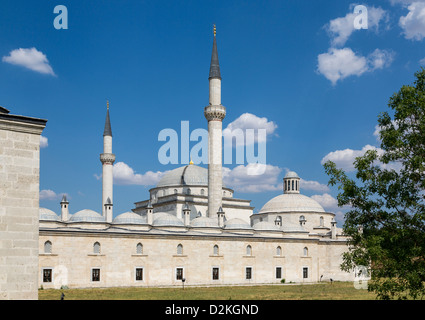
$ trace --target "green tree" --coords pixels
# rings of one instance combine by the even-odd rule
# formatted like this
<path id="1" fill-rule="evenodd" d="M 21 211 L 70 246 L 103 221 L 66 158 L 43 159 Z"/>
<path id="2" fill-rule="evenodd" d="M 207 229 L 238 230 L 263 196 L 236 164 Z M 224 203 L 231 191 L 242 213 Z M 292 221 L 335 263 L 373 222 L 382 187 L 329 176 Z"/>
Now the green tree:
<path id="1" fill-rule="evenodd" d="M 380 149 L 367 151 L 364 155 L 355 159 L 355 179 L 350 178 L 330 160 L 323 165 L 329 177 L 329 185 L 338 186 L 339 192 L 337 197 L 339 206 L 350 205 L 350 210 L 345 214 L 344 233 L 349 236 L 349 250 L 344 254 L 341 268 L 346 271 L 352 271 L 355 265 L 369 266 L 371 279 L 368 283 L 368 289 L 377 293 L 378 298 L 385 299 L 423 298 L 425 291 L 425 163 L 425 69 L 423 68 L 414 74 L 416 78 L 413 85 L 405 85 L 389 99 L 388 105 L 393 116 L 386 112 L 381 113 L 378 117 L 381 144 Z"/>

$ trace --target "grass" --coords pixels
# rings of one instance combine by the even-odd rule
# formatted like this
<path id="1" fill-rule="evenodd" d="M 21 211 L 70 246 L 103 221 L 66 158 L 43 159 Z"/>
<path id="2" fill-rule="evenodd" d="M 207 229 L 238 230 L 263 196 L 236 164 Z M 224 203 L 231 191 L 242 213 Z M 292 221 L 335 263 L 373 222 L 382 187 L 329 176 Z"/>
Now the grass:
<path id="1" fill-rule="evenodd" d="M 325 282 L 327 283 L 309 284 L 298 284 L 245 286 L 199 287 L 171 288 L 152 288 L 140 287 L 116 288 L 65 289 L 67 290 L 51 289 L 39 290 L 39 300 L 59 300 L 63 291 L 66 300 L 372 300 L 376 299 L 376 295 L 363 289 L 355 289 L 352 282 Z"/>

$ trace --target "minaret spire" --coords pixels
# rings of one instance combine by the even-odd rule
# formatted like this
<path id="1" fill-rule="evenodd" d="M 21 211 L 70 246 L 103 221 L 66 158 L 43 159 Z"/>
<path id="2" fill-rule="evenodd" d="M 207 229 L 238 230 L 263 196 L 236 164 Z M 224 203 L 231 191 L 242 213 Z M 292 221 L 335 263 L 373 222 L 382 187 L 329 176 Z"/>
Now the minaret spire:
<path id="1" fill-rule="evenodd" d="M 211 60 L 209 76 L 209 79 L 213 79 L 214 78 L 222 80 L 221 79 L 220 68 L 219 64 L 217 47 L 216 36 L 216 27 L 214 24 L 214 33 L 213 46 Z"/>
<path id="2" fill-rule="evenodd" d="M 111 136 L 112 138 L 112 133 L 110 121 L 109 110 L 109 102 L 107 99 L 107 113 L 105 122 L 105 126 L 103 136 Z"/>
<path id="3" fill-rule="evenodd" d="M 103 143 L 104 149 L 102 154 L 100 154 L 100 160 L 102 163 L 102 212 L 106 222 L 112 222 L 113 212 L 112 213 L 113 199 L 113 164 L 115 160 L 115 156 L 112 152 L 112 133 L 109 112 L 109 101 L 107 101 L 107 111 L 105 123 L 105 127 L 103 135 Z"/>
<path id="4" fill-rule="evenodd" d="M 216 35 L 216 29 L 214 24 L 214 33 L 213 46 L 209 76 L 209 105 L 204 108 L 204 114 L 208 122 L 208 216 L 212 218 L 216 216 L 222 206 L 222 125 L 222 121 L 226 114 L 226 108 L 221 105 L 221 77 L 218 57 Z"/>

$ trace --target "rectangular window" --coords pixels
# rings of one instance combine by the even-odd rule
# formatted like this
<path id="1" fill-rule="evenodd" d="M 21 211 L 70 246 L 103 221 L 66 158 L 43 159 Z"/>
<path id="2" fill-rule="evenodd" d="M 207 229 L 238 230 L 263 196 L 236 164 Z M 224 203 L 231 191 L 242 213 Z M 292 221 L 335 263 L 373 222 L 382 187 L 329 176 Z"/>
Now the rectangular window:
<path id="1" fill-rule="evenodd" d="M 308 267 L 303 267 L 303 277 L 304 279 L 308 278 Z"/>
<path id="2" fill-rule="evenodd" d="M 182 280 L 183 278 L 183 268 L 176 268 L 176 280 Z"/>
<path id="3" fill-rule="evenodd" d="M 276 279 L 281 279 L 282 277 L 282 268 L 280 267 L 276 267 Z"/>
<path id="4" fill-rule="evenodd" d="M 51 283 L 52 281 L 52 269 L 43 269 L 43 282 L 46 283 Z"/>
<path id="5" fill-rule="evenodd" d="M 92 277 L 91 281 L 100 281 L 100 269 L 96 268 L 95 268 L 93 269 L 92 270 Z"/>
<path id="6" fill-rule="evenodd" d="M 212 279 L 215 280 L 219 280 L 219 268 L 217 267 L 213 267 L 212 270 Z"/>
<path id="7" fill-rule="evenodd" d="M 142 281 L 143 279 L 143 268 L 136 268 L 136 273 L 135 271 L 136 277 L 136 281 Z"/>
<path id="8" fill-rule="evenodd" d="M 246 271 L 245 275 L 246 273 L 246 278 L 247 280 L 251 280 L 252 278 L 252 267 L 246 267 Z"/>

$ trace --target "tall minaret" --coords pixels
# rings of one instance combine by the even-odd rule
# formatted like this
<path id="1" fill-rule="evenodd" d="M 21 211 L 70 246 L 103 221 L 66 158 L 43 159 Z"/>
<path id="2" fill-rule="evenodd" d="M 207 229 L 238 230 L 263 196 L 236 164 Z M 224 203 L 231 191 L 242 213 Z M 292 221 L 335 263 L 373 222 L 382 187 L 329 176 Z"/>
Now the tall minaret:
<path id="1" fill-rule="evenodd" d="M 100 156 L 100 160 L 102 163 L 103 172 L 102 175 L 103 188 L 102 205 L 102 214 L 105 218 L 105 222 L 112 222 L 113 212 L 112 213 L 113 195 L 113 164 L 115 160 L 115 156 L 112 152 L 112 134 L 109 113 L 109 103 L 107 100 L 107 111 L 103 136 L 104 148 L 104 152 Z"/>
<path id="2" fill-rule="evenodd" d="M 209 75 L 209 105 L 204 108 L 204 114 L 208 122 L 208 207 L 208 217 L 216 218 L 217 213 L 222 205 L 222 121 L 226 114 L 226 108 L 221 105 L 221 78 L 216 41 L 216 28 L 214 24 L 214 34 L 212 54 Z"/>

